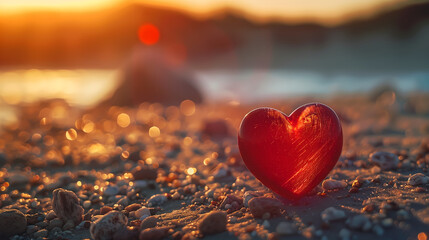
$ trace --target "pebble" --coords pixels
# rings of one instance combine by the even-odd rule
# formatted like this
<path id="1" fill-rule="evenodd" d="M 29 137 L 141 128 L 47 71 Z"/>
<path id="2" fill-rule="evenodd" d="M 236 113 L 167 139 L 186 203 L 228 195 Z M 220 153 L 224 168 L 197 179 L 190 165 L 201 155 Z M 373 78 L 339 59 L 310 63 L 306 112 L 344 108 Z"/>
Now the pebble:
<path id="1" fill-rule="evenodd" d="M 392 226 L 393 224 L 393 219 L 391 218 L 385 218 L 387 219 L 383 219 L 381 223 L 383 226 L 384 227 L 386 227 L 387 228 Z"/>
<path id="2" fill-rule="evenodd" d="M 429 177 L 428 177 L 421 173 L 416 173 L 408 178 L 408 182 L 407 183 L 412 186 L 423 185 L 428 183 L 429 181 Z"/>
<path id="3" fill-rule="evenodd" d="M 87 209 L 91 207 L 91 201 L 89 200 L 87 200 L 83 202 L 83 206 L 86 210 Z"/>
<path id="4" fill-rule="evenodd" d="M 337 209 L 333 207 L 330 207 L 321 212 L 321 216 L 322 220 L 326 223 L 330 223 L 331 221 L 335 221 L 343 219 L 347 218 L 346 217 L 345 211 Z"/>
<path id="5" fill-rule="evenodd" d="M 251 214 L 256 218 L 262 218 L 265 213 L 269 213 L 269 217 L 272 217 L 280 215 L 280 210 L 283 209 L 283 204 L 279 201 L 277 199 L 264 197 L 255 197 L 250 200 L 248 204 Z"/>
<path id="6" fill-rule="evenodd" d="M 202 235 L 209 235 L 218 233 L 226 231 L 227 219 L 227 215 L 225 212 L 221 211 L 213 211 L 207 214 L 198 221 L 198 229 Z"/>
<path id="7" fill-rule="evenodd" d="M 136 180 L 135 182 L 134 180 L 134 185 L 133 185 L 135 189 L 139 189 L 140 190 L 145 188 L 149 185 L 148 184 L 146 180 Z"/>
<path id="8" fill-rule="evenodd" d="M 130 205 L 129 205 L 126 207 L 125 208 L 126 211 L 130 212 L 138 210 L 140 207 L 141 209 L 141 205 L 138 203 L 134 203 Z"/>
<path id="9" fill-rule="evenodd" d="M 120 205 L 124 206 L 128 206 L 129 202 L 129 201 L 128 197 L 122 197 L 122 198 L 118 200 L 117 204 Z"/>
<path id="10" fill-rule="evenodd" d="M 132 170 L 132 174 L 134 178 L 134 180 L 155 180 L 157 177 L 157 170 L 152 168 L 146 167 L 137 166 Z"/>
<path id="11" fill-rule="evenodd" d="M 141 207 L 140 209 L 136 210 L 134 214 L 135 214 L 135 217 L 141 220 L 143 220 L 140 218 L 145 218 L 151 215 L 149 208 L 145 207 Z"/>
<path id="12" fill-rule="evenodd" d="M 40 230 L 33 234 L 35 235 L 32 235 L 36 238 L 43 238 L 48 236 L 48 230 L 44 229 Z"/>
<path id="13" fill-rule="evenodd" d="M 371 162 L 377 165 L 383 170 L 387 170 L 396 169 L 399 163 L 399 159 L 397 155 L 392 153 L 388 152 L 379 151 L 371 154 L 369 159 L 370 161 Z"/>
<path id="14" fill-rule="evenodd" d="M 350 218 L 346 221 L 347 226 L 352 229 L 357 230 L 367 231 L 371 230 L 372 226 L 372 224 L 370 220 L 367 216 L 363 215 L 357 215 Z"/>
<path id="15" fill-rule="evenodd" d="M 14 186 L 20 185 L 24 185 L 30 182 L 30 178 L 27 173 L 21 172 L 16 172 L 18 173 L 14 173 L 9 176 L 9 183 Z"/>
<path id="16" fill-rule="evenodd" d="M 80 200 L 79 199 L 74 192 L 66 190 L 60 188 L 54 190 L 53 193 L 52 205 L 53 209 L 58 217 L 65 221 L 69 220 L 69 219 L 73 220 L 75 224 L 79 224 L 82 220 L 82 215 L 84 210 L 79 204 Z"/>
<path id="17" fill-rule="evenodd" d="M 119 192 L 119 187 L 115 186 L 112 186 L 111 185 L 107 186 L 104 190 L 103 195 L 108 197 L 110 196 L 114 196 L 118 194 Z"/>
<path id="18" fill-rule="evenodd" d="M 167 197 L 163 194 L 157 194 L 155 195 L 154 195 L 148 199 L 148 206 L 150 207 L 155 206 L 159 206 L 163 204 L 167 201 Z"/>
<path id="19" fill-rule="evenodd" d="M 401 209 L 397 211 L 396 214 L 398 219 L 401 220 L 406 220 L 410 218 L 410 217 L 409 213 L 405 210 L 403 209 Z"/>
<path id="20" fill-rule="evenodd" d="M 327 179 L 325 180 L 324 180 L 322 184 L 322 188 L 326 191 L 333 190 L 339 190 L 344 188 L 347 187 L 348 184 L 344 181 L 341 180 Z"/>
<path id="21" fill-rule="evenodd" d="M 140 225 L 140 230 L 144 230 L 144 229 L 156 227 L 158 220 L 158 218 L 154 216 L 150 216 L 148 217 L 143 220 L 142 221 Z"/>
<path id="22" fill-rule="evenodd" d="M 262 225 L 264 228 L 269 228 L 270 227 L 270 223 L 266 220 L 264 220 L 264 223 L 263 221 Z"/>
<path id="23" fill-rule="evenodd" d="M 39 230 L 40 230 L 38 226 L 34 225 L 28 225 L 26 231 L 27 234 L 30 235 L 38 231 Z"/>
<path id="24" fill-rule="evenodd" d="M 100 214 L 103 215 L 104 215 L 113 210 L 112 207 L 108 206 L 103 206 L 100 210 Z"/>
<path id="25" fill-rule="evenodd" d="M 74 222 L 72 221 L 74 220 L 68 220 L 64 225 L 62 228 L 63 231 L 73 229 L 75 226 Z"/>
<path id="26" fill-rule="evenodd" d="M 165 227 L 154 227 L 156 228 L 152 228 L 146 229 L 140 232 L 139 239 L 140 240 L 160 240 L 166 237 L 167 236 L 170 229 L 171 228 Z"/>
<path id="27" fill-rule="evenodd" d="M 51 210 L 51 212 L 50 210 L 46 216 L 46 219 L 49 220 L 51 220 L 57 217 L 57 216 L 53 210 Z"/>
<path id="28" fill-rule="evenodd" d="M 236 196 L 231 194 L 228 194 L 223 200 L 220 205 L 220 208 L 223 209 L 230 209 L 231 211 L 235 211 L 241 209 L 239 208 L 243 207 L 243 202 L 242 198 Z M 229 207 L 228 208 L 225 206 L 229 205 Z"/>
<path id="29" fill-rule="evenodd" d="M 94 221 L 90 228 L 90 233 L 93 239 L 96 240 L 109 240 L 113 238 L 113 234 L 118 231 L 124 228 L 126 228 L 128 221 L 127 217 L 122 213 L 117 211 L 112 211 L 108 213 L 95 221 Z"/>
<path id="30" fill-rule="evenodd" d="M 276 232 L 280 235 L 291 235 L 296 233 L 297 232 L 297 228 L 295 224 L 293 223 L 285 222 L 281 222 L 277 225 L 276 230 Z"/>
<path id="31" fill-rule="evenodd" d="M 339 232 L 339 238 L 342 240 L 347 240 L 351 239 L 351 233 L 348 229 L 344 228 L 342 228 Z"/>
<path id="32" fill-rule="evenodd" d="M 51 219 L 53 220 L 49 221 L 48 229 L 50 230 L 56 227 L 62 228 L 63 224 L 63 221 L 59 218 L 54 218 L 56 219 Z"/>
<path id="33" fill-rule="evenodd" d="M 212 176 L 216 179 L 220 179 L 225 177 L 229 175 L 230 174 L 229 169 L 227 165 L 223 163 L 219 163 L 214 170 Z"/>
<path id="34" fill-rule="evenodd" d="M 243 196 L 243 203 L 245 207 L 248 207 L 248 203 L 251 199 L 255 197 L 259 197 L 263 195 L 261 192 L 253 191 L 246 191 Z"/>
<path id="35" fill-rule="evenodd" d="M 0 209 L 0 239 L 2 236 L 7 237 L 12 236 L 18 234 L 20 234 L 26 231 L 27 223 L 27 221 L 25 215 L 21 212 L 15 209 Z"/>

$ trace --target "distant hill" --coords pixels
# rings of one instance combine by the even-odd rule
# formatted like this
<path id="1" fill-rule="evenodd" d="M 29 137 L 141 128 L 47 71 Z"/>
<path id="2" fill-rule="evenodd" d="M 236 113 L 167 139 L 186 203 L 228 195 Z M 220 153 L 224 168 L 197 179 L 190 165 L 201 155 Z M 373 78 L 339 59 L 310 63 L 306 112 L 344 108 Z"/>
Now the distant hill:
<path id="1" fill-rule="evenodd" d="M 335 27 L 327 27 L 311 23 L 289 24 L 274 22 L 262 24 L 254 23 L 234 14 L 226 13 L 209 19 L 201 20 L 177 11 L 135 4 L 99 11 L 77 13 L 49 12 L 37 12 L 8 16 L 0 16 L 0 67 L 7 68 L 109 68 L 121 66 L 137 46 L 141 46 L 137 36 L 137 30 L 143 23 L 151 23 L 158 27 L 161 33 L 160 41 L 154 46 L 195 68 L 265 68 L 310 69 L 330 72 L 339 70 L 350 71 L 391 71 L 415 71 L 426 69 L 429 60 L 429 3 L 419 3 L 383 13 L 369 19 L 352 21 Z"/>

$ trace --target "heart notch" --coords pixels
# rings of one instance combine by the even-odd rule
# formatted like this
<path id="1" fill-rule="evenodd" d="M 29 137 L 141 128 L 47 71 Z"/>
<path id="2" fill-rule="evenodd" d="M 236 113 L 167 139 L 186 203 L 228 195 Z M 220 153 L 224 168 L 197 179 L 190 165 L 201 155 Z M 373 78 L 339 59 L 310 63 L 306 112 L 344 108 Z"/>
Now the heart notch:
<path id="1" fill-rule="evenodd" d="M 298 199 L 305 195 L 315 187 L 326 177 L 336 164 L 341 154 L 343 142 L 343 137 L 341 124 L 337 115 L 330 107 L 320 103 L 311 103 L 299 107 L 288 116 L 281 111 L 271 108 L 258 108 L 248 113 L 242 120 L 238 135 L 238 143 L 240 152 L 244 162 L 249 170 L 265 185 L 279 195 L 291 199 Z"/>

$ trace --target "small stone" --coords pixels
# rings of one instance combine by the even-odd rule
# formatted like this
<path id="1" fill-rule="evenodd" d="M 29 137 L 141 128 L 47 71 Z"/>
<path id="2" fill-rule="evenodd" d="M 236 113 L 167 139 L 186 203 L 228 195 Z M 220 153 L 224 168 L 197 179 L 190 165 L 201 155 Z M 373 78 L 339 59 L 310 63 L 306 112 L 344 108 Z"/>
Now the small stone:
<path id="1" fill-rule="evenodd" d="M 248 203 L 251 199 L 255 197 L 259 197 L 263 195 L 261 192 L 253 191 L 248 191 L 244 193 L 243 198 L 244 199 L 243 203 L 245 207 L 248 207 Z"/>
<path id="2" fill-rule="evenodd" d="M 175 200 L 181 199 L 180 198 L 181 196 L 182 195 L 177 192 L 176 192 L 172 195 L 172 199 Z"/>
<path id="3" fill-rule="evenodd" d="M 133 183 L 135 184 L 133 185 L 135 189 L 141 190 L 147 187 L 148 185 L 147 181 L 145 180 L 137 180 Z"/>
<path id="4" fill-rule="evenodd" d="M 251 214 L 256 218 L 262 218 L 265 213 L 269 213 L 271 218 L 272 217 L 277 216 L 281 214 L 281 209 L 283 209 L 283 204 L 279 201 L 277 199 L 265 197 L 254 197 L 248 203 Z"/>
<path id="5" fill-rule="evenodd" d="M 142 221 L 140 225 L 140 229 L 141 231 L 145 229 L 150 228 L 156 227 L 158 220 L 158 218 L 154 216 L 150 216 L 148 217 L 143 220 Z"/>
<path id="6" fill-rule="evenodd" d="M 9 181 L 10 185 L 15 186 L 24 185 L 30 182 L 30 176 L 24 172 L 18 172 L 11 174 L 9 177 Z"/>
<path id="7" fill-rule="evenodd" d="M 113 210 L 112 207 L 108 206 L 103 206 L 100 210 L 100 214 L 103 215 L 104 215 Z"/>
<path id="8" fill-rule="evenodd" d="M 170 228 L 166 227 L 155 227 L 157 228 L 152 228 L 146 229 L 140 232 L 139 239 L 140 240 L 160 240 L 166 237 L 167 237 Z"/>
<path id="9" fill-rule="evenodd" d="M 202 235 L 209 235 L 219 233 L 225 231 L 226 231 L 227 219 L 227 215 L 225 212 L 221 211 L 212 211 L 206 215 L 198 221 L 198 229 Z"/>
<path id="10" fill-rule="evenodd" d="M 339 190 L 344 188 L 347 187 L 347 183 L 345 181 L 339 180 L 329 179 L 325 179 L 322 184 L 322 188 L 326 191 L 335 190 Z"/>
<path id="11" fill-rule="evenodd" d="M 410 218 L 410 217 L 409 213 L 405 210 L 404 209 L 400 209 L 400 210 L 396 212 L 397 218 L 401 220 L 406 220 Z"/>
<path id="12" fill-rule="evenodd" d="M 262 225 L 263 226 L 265 227 L 263 228 L 269 228 L 270 227 L 270 223 L 266 220 L 265 219 Z"/>
<path id="13" fill-rule="evenodd" d="M 370 161 L 371 162 L 377 165 L 383 170 L 387 170 L 396 169 L 399 163 L 399 159 L 397 155 L 392 153 L 388 152 L 379 151 L 371 154 L 369 159 Z"/>
<path id="14" fill-rule="evenodd" d="M 134 180 L 155 180 L 157 177 L 157 170 L 152 168 L 138 166 L 132 170 L 132 174 L 134 178 Z"/>
<path id="15" fill-rule="evenodd" d="M 340 230 L 339 233 L 339 238 L 342 240 L 349 240 L 351 237 L 351 233 L 348 229 L 344 228 Z"/>
<path id="16" fill-rule="evenodd" d="M 41 230 L 40 230 L 35 233 L 34 233 L 33 237 L 34 235 L 34 238 L 43 238 L 48 236 L 48 230 L 44 229 L 43 229 Z"/>
<path id="17" fill-rule="evenodd" d="M 348 219 L 346 222 L 349 228 L 356 230 L 358 230 L 369 231 L 372 227 L 371 221 L 370 220 L 367 216 L 363 215 L 357 215 Z"/>
<path id="18" fill-rule="evenodd" d="M 74 222 L 72 221 L 74 220 L 68 220 L 64 225 L 62 229 L 63 231 L 73 229 L 75 226 Z"/>
<path id="19" fill-rule="evenodd" d="M 122 197 L 122 198 L 118 200 L 117 204 L 120 205 L 124 206 L 128 206 L 129 202 L 129 201 L 128 197 Z"/>
<path id="20" fill-rule="evenodd" d="M 293 223 L 285 222 L 281 222 L 277 225 L 276 230 L 276 232 L 280 235 L 291 235 L 296 233 L 297 231 L 296 225 Z"/>
<path id="21" fill-rule="evenodd" d="M 51 210 L 51 212 L 50 210 L 46 216 L 46 219 L 50 221 L 51 220 L 57 217 L 57 216 L 53 210 Z"/>
<path id="22" fill-rule="evenodd" d="M 40 230 L 38 226 L 34 225 L 31 225 L 27 226 L 26 232 L 29 236 L 30 235 L 38 231 L 39 230 Z"/>
<path id="23" fill-rule="evenodd" d="M 140 219 L 145 216 L 146 217 L 150 216 L 151 214 L 149 208 L 145 207 L 143 207 L 135 211 L 135 217 L 139 219 Z"/>
<path id="24" fill-rule="evenodd" d="M 389 218 L 385 218 L 387 219 L 383 219 L 381 223 L 384 227 L 388 228 L 392 226 L 393 224 L 393 219 Z"/>
<path id="25" fill-rule="evenodd" d="M 1 209 L 0 212 L 0 237 L 4 236 L 5 237 L 14 236 L 12 235 L 20 234 L 26 231 L 27 223 L 27 221 L 25 215 L 21 212 L 15 209 Z"/>
<path id="26" fill-rule="evenodd" d="M 108 197 L 110 196 L 114 196 L 118 194 L 119 192 L 119 188 L 116 186 L 112 186 L 111 185 L 107 186 L 104 190 L 103 195 Z"/>
<path id="27" fill-rule="evenodd" d="M 126 228 L 128 221 L 127 217 L 122 213 L 117 211 L 112 211 L 108 213 L 95 221 L 94 221 L 90 228 L 90 233 L 93 239 L 96 240 L 111 240 L 113 237 L 114 233 L 123 229 Z"/>
<path id="28" fill-rule="evenodd" d="M 416 173 L 408 178 L 408 182 L 407 183 L 412 186 L 423 185 L 428 183 L 429 181 L 429 177 L 428 177 L 421 173 Z"/>
<path id="29" fill-rule="evenodd" d="M 89 200 L 87 200 L 83 202 L 83 206 L 86 210 L 87 209 L 91 207 L 91 201 Z"/>
<path id="30" fill-rule="evenodd" d="M 148 199 L 148 206 L 159 206 L 163 204 L 167 201 L 167 197 L 163 194 L 157 194 L 155 195 L 154 195 Z"/>
<path id="31" fill-rule="evenodd" d="M 126 207 L 125 206 L 125 210 L 129 212 L 135 211 L 140 208 L 141 208 L 141 205 L 137 203 L 135 203 L 130 205 Z"/>
<path id="32" fill-rule="evenodd" d="M 330 207 L 321 212 L 321 216 L 322 220 L 326 223 L 330 223 L 331 221 L 335 221 L 343 219 L 347 218 L 346 217 L 345 211 L 339 210 L 333 207 Z"/>
<path id="33" fill-rule="evenodd" d="M 215 179 L 221 179 L 231 174 L 229 169 L 227 165 L 223 163 L 219 163 L 213 171 L 213 174 L 212 174 Z"/>
<path id="34" fill-rule="evenodd" d="M 53 209 L 58 217 L 65 221 L 69 220 L 69 219 L 73 220 L 75 224 L 79 224 L 82 220 L 82 215 L 84 211 L 82 207 L 79 204 L 80 200 L 79 199 L 74 192 L 66 190 L 61 188 L 53 190 L 53 194 L 52 205 Z"/>
<path id="35" fill-rule="evenodd" d="M 52 219 L 49 223 L 48 228 L 50 230 L 56 227 L 62 228 L 63 224 L 63 221 L 59 218 L 54 218 L 56 219 Z"/>
<path id="36" fill-rule="evenodd" d="M 361 211 L 363 213 L 370 213 L 374 212 L 375 208 L 375 205 L 371 204 L 367 204 L 369 205 L 364 206 Z"/>
<path id="37" fill-rule="evenodd" d="M 223 209 L 229 209 L 233 212 L 239 210 L 242 206 L 243 208 L 243 202 L 242 198 L 240 198 L 234 195 L 230 194 L 228 194 L 223 200 L 220 205 L 220 208 Z M 226 208 L 227 205 L 229 205 L 229 208 Z"/>
<path id="38" fill-rule="evenodd" d="M 49 225 L 47 221 L 45 220 L 46 221 L 39 222 L 34 225 L 38 226 L 40 228 L 45 228 L 49 226 L 47 225 Z"/>

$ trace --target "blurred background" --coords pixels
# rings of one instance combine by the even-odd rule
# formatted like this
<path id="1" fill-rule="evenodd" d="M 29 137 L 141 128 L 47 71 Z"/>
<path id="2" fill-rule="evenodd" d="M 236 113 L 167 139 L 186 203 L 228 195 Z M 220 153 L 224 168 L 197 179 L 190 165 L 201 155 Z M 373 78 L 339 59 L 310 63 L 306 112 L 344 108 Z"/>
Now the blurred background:
<path id="1" fill-rule="evenodd" d="M 234 1 L 220 0 L 153 0 L 149 1 L 93 0 L 80 1 L 66 0 L 2 0 L 0 4 L 0 126 L 13 118 L 14 106 L 50 99 L 63 99 L 72 106 L 86 109 L 105 103 L 112 105 L 136 105 L 145 101 L 177 105 L 186 98 L 198 103 L 230 102 L 234 104 L 266 102 L 270 100 L 301 96 L 325 96 L 335 94 L 362 93 L 383 85 L 403 93 L 419 92 L 425 94 L 429 91 L 429 1 L 379 0 L 327 0 L 323 1 L 275 0 L 238 0 Z"/>

